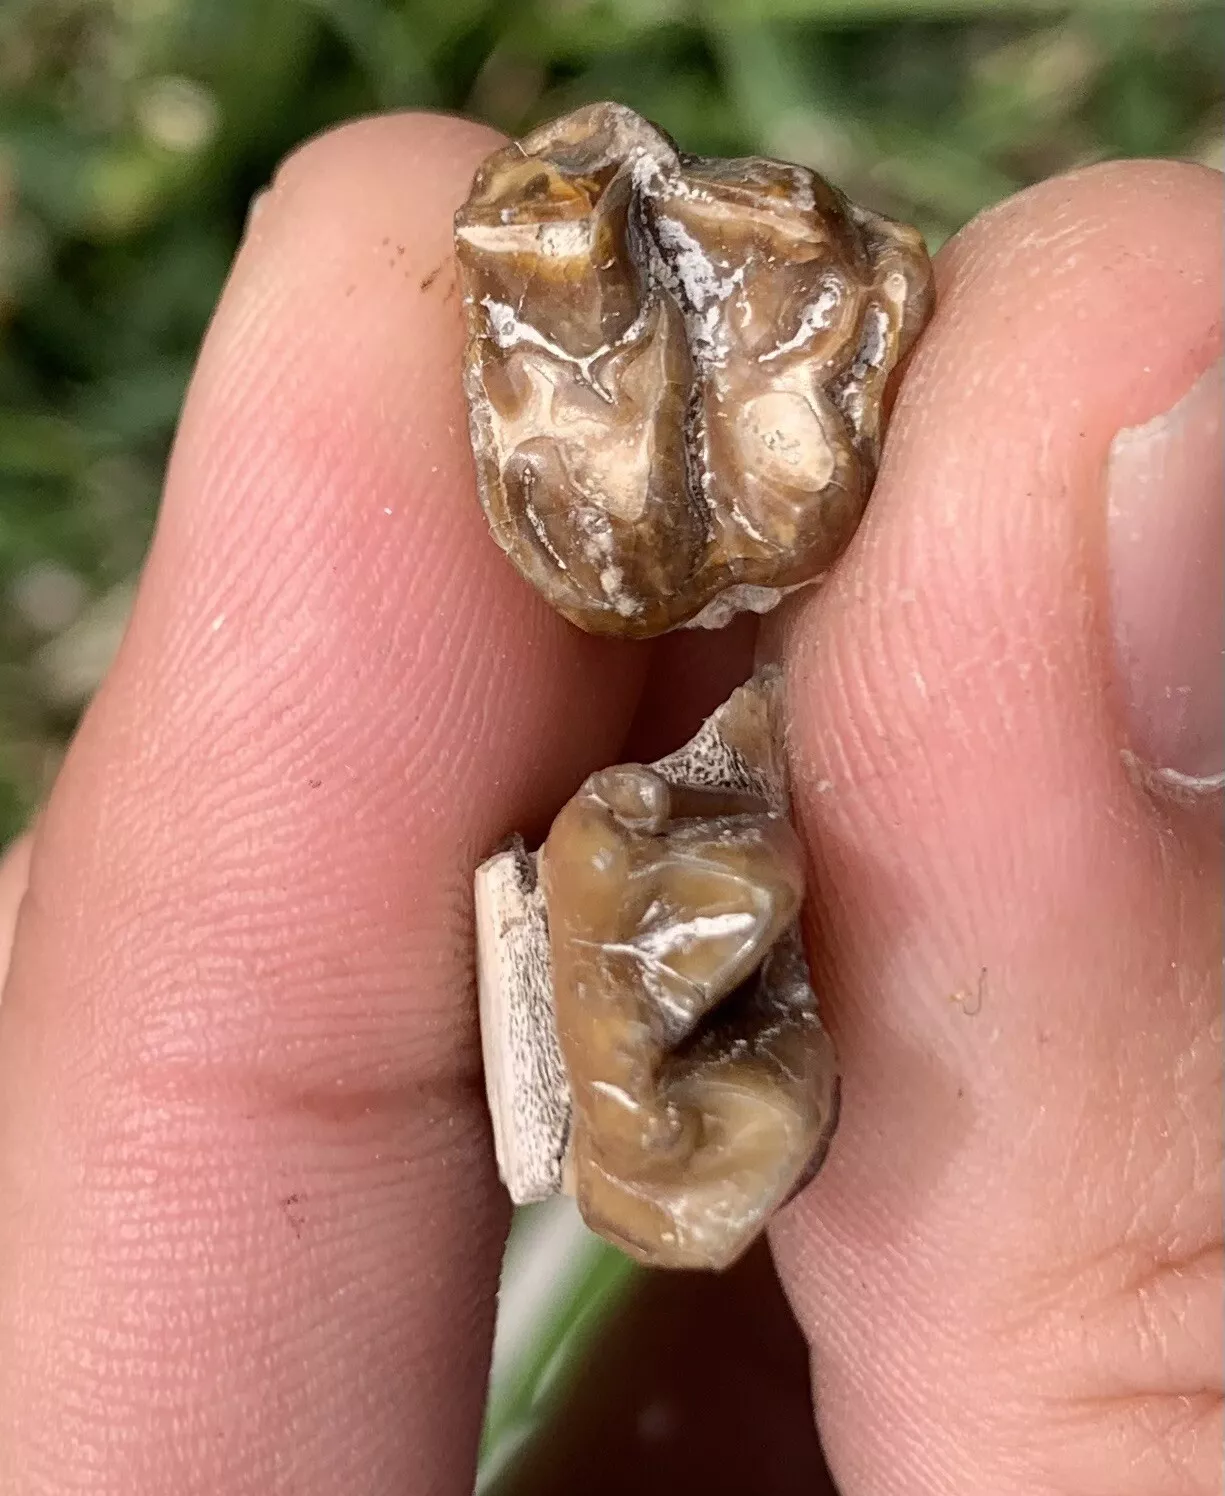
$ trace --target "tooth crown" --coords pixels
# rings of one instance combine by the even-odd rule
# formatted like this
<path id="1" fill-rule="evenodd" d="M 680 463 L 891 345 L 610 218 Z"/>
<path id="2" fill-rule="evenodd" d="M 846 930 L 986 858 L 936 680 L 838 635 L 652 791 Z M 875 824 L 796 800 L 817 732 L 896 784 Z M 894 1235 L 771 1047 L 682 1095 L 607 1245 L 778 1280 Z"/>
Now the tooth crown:
<path id="1" fill-rule="evenodd" d="M 856 530 L 879 465 L 888 379 L 931 315 L 933 273 L 919 233 L 856 206 L 808 168 L 757 158 L 718 160 L 684 154 L 665 133 L 625 107 L 601 103 L 581 109 L 492 154 L 478 170 L 454 228 L 468 333 L 464 373 L 478 490 L 493 536 L 523 577 L 563 616 L 589 632 L 642 640 L 682 626 L 722 627 L 739 610 L 763 612 L 828 571 Z M 516 1203 L 569 1191 L 591 1228 L 650 1266 L 722 1268 L 735 1260 L 824 1159 L 839 1113 L 838 1063 L 811 985 L 800 928 L 805 862 L 789 818 L 778 670 L 766 668 L 728 699 L 685 747 L 651 765 L 627 764 L 594 773 L 562 809 L 538 853 L 517 840 L 475 874 L 482 1037 L 498 1167 Z"/>
<path id="2" fill-rule="evenodd" d="M 522 575 L 573 623 L 592 632 L 644 638 L 684 625 L 721 626 L 736 610 L 766 610 L 788 591 L 822 575 L 851 538 L 876 475 L 886 380 L 931 310 L 931 268 L 918 233 L 859 208 L 806 168 L 756 158 L 722 161 L 685 155 L 658 129 L 621 105 L 597 103 L 494 153 L 480 169 L 455 224 L 468 327 L 465 381 L 480 497 L 495 537 Z"/>

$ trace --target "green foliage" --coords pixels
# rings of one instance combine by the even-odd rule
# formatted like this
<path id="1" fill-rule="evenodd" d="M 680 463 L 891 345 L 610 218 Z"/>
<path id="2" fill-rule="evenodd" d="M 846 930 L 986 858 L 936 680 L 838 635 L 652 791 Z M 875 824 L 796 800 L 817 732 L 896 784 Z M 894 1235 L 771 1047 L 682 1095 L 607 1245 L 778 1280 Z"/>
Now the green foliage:
<path id="1" fill-rule="evenodd" d="M 655 118 L 691 149 L 729 153 L 758 150 L 807 161 L 874 206 L 917 221 L 936 244 L 981 208 L 1042 175 L 1120 153 L 1213 157 L 1219 151 L 1222 19 L 1217 5 L 1115 0 L 1076 10 L 1024 0 L 429 0 L 4 0 L 0 8 L 0 842 L 19 827 L 42 791 L 85 688 L 63 679 L 62 653 L 89 633 L 91 603 L 134 574 L 148 539 L 163 465 L 192 360 L 252 198 L 295 142 L 353 113 L 409 106 L 462 110 L 516 131 L 587 98 L 617 97 Z"/>

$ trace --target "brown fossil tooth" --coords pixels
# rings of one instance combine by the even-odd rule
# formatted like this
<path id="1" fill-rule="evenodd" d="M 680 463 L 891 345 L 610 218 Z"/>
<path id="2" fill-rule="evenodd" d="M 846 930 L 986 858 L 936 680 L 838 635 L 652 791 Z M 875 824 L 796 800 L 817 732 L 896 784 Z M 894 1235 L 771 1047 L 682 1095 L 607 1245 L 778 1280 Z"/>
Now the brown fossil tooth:
<path id="1" fill-rule="evenodd" d="M 561 811 L 534 862 L 521 848 L 486 863 L 477 876 L 487 1080 L 502 1173 L 516 1199 L 537 1198 L 567 1184 L 589 1226 L 650 1266 L 719 1268 L 735 1260 L 824 1156 L 837 1116 L 837 1063 L 811 988 L 797 922 L 804 886 L 802 855 L 789 823 L 778 724 L 779 673 L 767 669 L 734 694 L 685 748 L 651 766 L 627 765 L 595 773 Z"/>
<path id="2" fill-rule="evenodd" d="M 465 381 L 480 497 L 495 537 L 518 569 L 569 620 L 592 632 L 644 638 L 684 625 L 719 626 L 740 609 L 766 610 L 788 590 L 822 576 L 853 535 L 876 473 L 886 378 L 917 335 L 931 308 L 931 269 L 918 232 L 858 208 L 809 169 L 758 158 L 724 161 L 686 155 L 661 131 L 620 104 L 587 106 L 494 153 L 480 168 L 456 220 L 456 245 L 468 325 Z"/>

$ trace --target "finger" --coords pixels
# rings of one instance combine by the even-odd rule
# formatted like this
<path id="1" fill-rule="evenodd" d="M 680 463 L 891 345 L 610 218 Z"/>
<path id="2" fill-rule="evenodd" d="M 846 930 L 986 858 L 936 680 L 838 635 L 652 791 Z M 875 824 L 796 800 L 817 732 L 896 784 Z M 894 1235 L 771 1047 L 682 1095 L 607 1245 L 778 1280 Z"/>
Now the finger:
<path id="1" fill-rule="evenodd" d="M 1108 166 L 1034 190 L 977 221 L 943 256 L 940 310 L 911 367 L 895 413 L 888 456 L 862 532 L 829 587 L 806 603 L 788 640 L 797 805 L 817 863 L 813 947 L 844 1067 L 843 1121 L 826 1170 L 780 1224 L 775 1241 L 784 1279 L 812 1344 L 822 1433 L 836 1480 L 846 1495 L 1085 1492 L 1153 1496 L 1214 1490 L 1220 1455 L 1220 810 L 1162 801 L 1130 769 L 1129 663 L 1112 638 L 1121 617 L 1106 459 L 1114 436 L 1174 406 L 1221 353 L 1220 182 L 1214 173 L 1169 165 Z M 1212 537 L 1213 509 L 1196 493 L 1201 525 L 1150 522 L 1150 584 L 1171 613 L 1184 605 L 1169 544 L 1195 548 Z M 1212 426 L 1201 423 L 1178 471 L 1185 481 L 1150 498 L 1173 511 L 1212 464 Z M 1182 631 L 1181 650 L 1220 648 L 1207 613 Z M 1207 669 L 1166 653 L 1168 695 Z M 1144 739 L 1150 761 L 1179 751 L 1173 715 L 1164 742 Z M 1143 697 L 1151 730 L 1153 659 L 1146 662 Z"/>
<path id="2" fill-rule="evenodd" d="M 0 1259 L 0 1490 L 203 1494 L 470 1491 L 505 1206 L 493 1174 L 481 1089 L 469 946 L 472 866 L 513 827 L 537 821 L 624 737 L 638 684 L 635 654 L 581 636 L 535 599 L 491 545 L 476 502 L 459 385 L 460 326 L 450 252 L 451 216 L 493 135 L 455 120 L 406 116 L 345 127 L 294 156 L 261 204 L 205 346 L 181 427 L 154 549 L 121 657 L 76 741 L 41 826 L 0 1023 Z"/>
<path id="3" fill-rule="evenodd" d="M 11 845 L 0 859 L 0 1002 L 3 993 L 20 905 L 27 885 L 31 843 L 30 836 L 23 836 Z"/>

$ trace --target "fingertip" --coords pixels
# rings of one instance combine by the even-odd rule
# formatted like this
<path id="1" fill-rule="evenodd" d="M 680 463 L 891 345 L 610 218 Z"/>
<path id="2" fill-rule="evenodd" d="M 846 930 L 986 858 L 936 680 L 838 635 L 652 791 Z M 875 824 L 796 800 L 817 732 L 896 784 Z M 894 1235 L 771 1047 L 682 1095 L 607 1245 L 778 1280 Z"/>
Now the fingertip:
<path id="1" fill-rule="evenodd" d="M 194 514 L 220 500 L 203 480 L 216 462 L 218 439 L 241 445 L 269 435 L 258 426 L 269 402 L 277 415 L 295 419 L 285 456 L 295 456 L 305 443 L 310 456 L 329 433 L 336 441 L 407 436 L 448 458 L 446 466 L 405 465 L 404 480 L 435 491 L 473 487 L 459 374 L 464 329 L 452 251 L 452 219 L 477 164 L 502 138 L 490 129 L 456 118 L 411 113 L 364 119 L 333 129 L 300 147 L 283 162 L 252 215 L 194 376 L 169 477 L 164 522 L 189 505 Z M 207 452 L 197 451 L 196 432 L 208 432 Z"/>
<path id="2" fill-rule="evenodd" d="M 828 924 L 855 954 L 854 990 L 873 991 L 903 942 L 911 981 L 938 997 L 928 1013 L 906 1013 L 930 1041 L 957 1047 L 960 1007 L 937 996 L 973 990 L 981 966 L 1028 960 L 1033 931 L 1068 928 L 1112 951 L 1119 931 L 1184 905 L 1199 909 L 1216 881 L 1215 845 L 1191 834 L 1171 842 L 1171 816 L 1137 786 L 1114 686 L 1106 531 L 1106 466 L 1115 433 L 1173 405 L 1217 355 L 1221 337 L 1220 175 L 1167 162 L 1099 166 L 1030 190 L 971 224 L 942 258 L 940 307 L 913 360 L 898 401 L 880 477 L 859 534 L 828 585 L 794 611 L 786 634 L 798 809 L 815 846 Z M 1176 953 L 1153 941 L 1140 956 L 1158 988 Z M 1116 1000 L 1138 1021 L 1146 1021 L 1144 984 Z M 1081 917 L 1087 888 L 1100 895 L 1095 919 Z M 1060 945 L 1039 942 L 1057 968 Z"/>
<path id="3" fill-rule="evenodd" d="M 268 187 L 254 200 L 230 286 L 263 272 L 267 260 L 279 277 L 285 269 L 280 257 L 296 253 L 307 266 L 320 265 L 360 244 L 369 250 L 374 264 L 384 262 L 411 287 L 417 270 L 416 287 L 422 294 L 434 290 L 433 304 L 451 304 L 456 293 L 450 265 L 452 216 L 466 195 L 475 167 L 506 138 L 491 127 L 455 116 L 411 111 L 360 118 L 338 125 L 300 144 L 279 164 Z M 327 309 L 341 315 L 344 307 Z"/>

